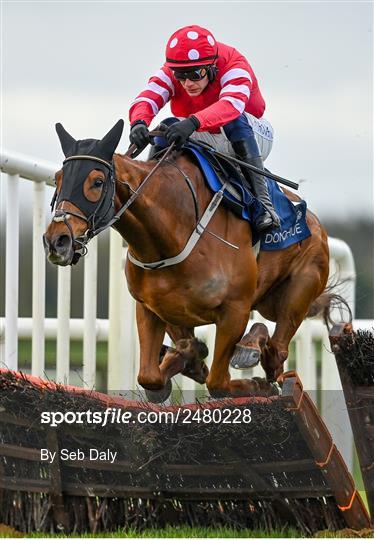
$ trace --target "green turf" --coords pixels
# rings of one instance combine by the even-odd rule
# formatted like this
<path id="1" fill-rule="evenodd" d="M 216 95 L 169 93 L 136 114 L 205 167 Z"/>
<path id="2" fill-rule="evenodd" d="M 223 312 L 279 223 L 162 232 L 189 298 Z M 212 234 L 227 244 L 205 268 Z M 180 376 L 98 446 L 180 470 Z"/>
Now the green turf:
<path id="1" fill-rule="evenodd" d="M 169 526 L 163 529 L 147 529 L 142 532 L 136 531 L 132 529 L 120 529 L 111 533 L 106 533 L 73 535 L 68 537 L 96 538 L 94 537 L 109 538 L 299 538 L 304 536 L 301 532 L 290 528 L 284 528 L 268 532 L 256 529 L 257 530 L 246 529 L 238 530 L 227 527 L 218 528 L 178 526 L 175 527 Z M 45 538 L 60 537 L 66 537 L 66 535 L 51 535 L 39 533 L 34 533 L 25 536 L 34 538 L 47 537 Z"/>
<path id="2" fill-rule="evenodd" d="M 27 339 L 20 339 L 18 342 L 18 347 L 19 369 L 30 369 L 31 367 L 32 349 L 31 340 Z M 70 365 L 75 368 L 82 366 L 83 360 L 83 341 L 70 341 Z M 46 340 L 45 345 L 45 364 L 46 368 L 54 368 L 56 364 L 56 340 Z M 96 362 L 98 370 L 105 370 L 107 363 L 107 342 L 97 342 L 97 349 Z"/>

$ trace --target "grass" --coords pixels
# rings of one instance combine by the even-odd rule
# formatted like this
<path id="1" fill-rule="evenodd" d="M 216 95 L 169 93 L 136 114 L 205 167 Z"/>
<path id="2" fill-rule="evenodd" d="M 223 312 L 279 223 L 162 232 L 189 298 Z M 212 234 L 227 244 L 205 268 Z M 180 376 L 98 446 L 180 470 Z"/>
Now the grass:
<path id="1" fill-rule="evenodd" d="M 31 369 L 32 345 L 31 340 L 27 339 L 22 339 L 18 341 L 18 347 L 19 369 Z M 74 368 L 82 367 L 83 349 L 83 341 L 70 341 L 70 365 Z M 45 345 L 45 366 L 50 369 L 55 368 L 56 362 L 56 340 L 46 340 Z M 98 342 L 96 352 L 96 362 L 98 370 L 105 370 L 107 365 L 107 342 Z"/>
<path id="2" fill-rule="evenodd" d="M 264 530 L 254 529 L 246 529 L 238 530 L 228 527 L 222 527 L 212 528 L 208 527 L 168 526 L 163 529 L 153 528 L 147 529 L 141 532 L 130 529 L 119 529 L 111 533 L 103 532 L 96 534 L 89 533 L 79 535 L 69 536 L 69 538 L 77 537 L 82 538 L 94 538 L 98 537 L 103 538 L 299 538 L 304 536 L 301 532 L 290 528 L 284 528 L 268 532 Z M 31 538 L 47 538 L 66 537 L 66 535 L 50 535 L 43 533 L 34 533 L 25 536 Z"/>

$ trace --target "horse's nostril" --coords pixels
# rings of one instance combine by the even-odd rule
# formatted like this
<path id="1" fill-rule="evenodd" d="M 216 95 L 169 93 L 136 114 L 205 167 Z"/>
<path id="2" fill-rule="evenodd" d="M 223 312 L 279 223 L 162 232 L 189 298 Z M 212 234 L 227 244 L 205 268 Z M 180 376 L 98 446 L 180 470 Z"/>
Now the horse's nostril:
<path id="1" fill-rule="evenodd" d="M 43 242 L 44 249 L 48 249 L 49 247 L 49 241 L 46 236 L 45 233 L 42 238 Z"/>
<path id="2" fill-rule="evenodd" d="M 55 242 L 55 245 L 57 249 L 66 249 L 70 247 L 70 243 L 71 241 L 69 236 L 67 235 L 62 235 L 58 237 Z"/>

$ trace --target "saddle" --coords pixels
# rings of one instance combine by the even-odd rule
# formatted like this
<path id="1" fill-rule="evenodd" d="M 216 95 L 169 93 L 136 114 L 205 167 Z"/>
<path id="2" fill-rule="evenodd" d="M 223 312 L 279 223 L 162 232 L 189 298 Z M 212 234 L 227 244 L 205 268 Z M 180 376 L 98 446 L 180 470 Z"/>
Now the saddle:
<path id="1" fill-rule="evenodd" d="M 228 182 L 223 194 L 222 203 L 237 216 L 254 224 L 259 214 L 263 211 L 262 204 L 250 191 L 239 167 L 232 164 L 229 160 L 215 154 L 198 143 L 190 140 L 182 149 L 200 168 L 209 187 L 215 192 L 219 191 L 226 182 Z M 260 250 L 269 251 L 284 249 L 309 237 L 311 233 L 306 221 L 306 214 L 307 206 L 305 200 L 291 201 L 279 187 L 276 181 L 266 177 L 270 197 L 281 222 L 280 227 L 272 229 L 261 234 L 257 233 L 256 228 L 252 226 L 252 242 L 254 246 L 260 240 Z"/>
<path id="2" fill-rule="evenodd" d="M 204 162 L 205 161 L 210 165 L 222 187 L 223 183 L 228 183 L 223 200 L 223 204 L 239 217 L 248 220 L 250 215 L 261 211 L 261 204 L 255 197 L 251 191 L 242 173 L 240 168 L 227 159 L 217 155 L 193 141 L 189 141 L 183 148 L 194 160 L 203 171 L 206 177 L 209 176 L 208 182 L 209 184 L 215 179 L 209 173 L 209 169 Z"/>

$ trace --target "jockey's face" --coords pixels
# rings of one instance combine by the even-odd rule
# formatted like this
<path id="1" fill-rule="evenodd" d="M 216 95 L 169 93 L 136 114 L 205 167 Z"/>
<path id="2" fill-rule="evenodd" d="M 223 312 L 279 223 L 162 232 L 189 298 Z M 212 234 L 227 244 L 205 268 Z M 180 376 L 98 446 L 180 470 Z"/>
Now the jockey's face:
<path id="1" fill-rule="evenodd" d="M 208 76 L 206 75 L 200 80 L 196 81 L 192 81 L 188 79 L 184 80 L 181 80 L 180 82 L 182 86 L 189 96 L 194 97 L 199 96 L 207 86 L 209 83 Z"/>

